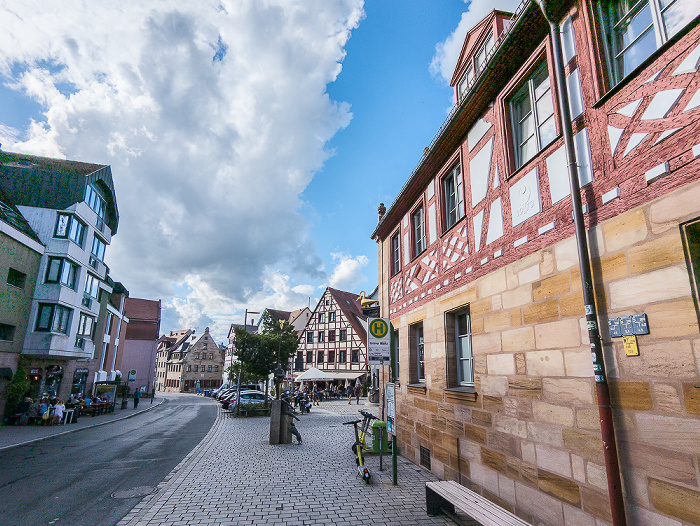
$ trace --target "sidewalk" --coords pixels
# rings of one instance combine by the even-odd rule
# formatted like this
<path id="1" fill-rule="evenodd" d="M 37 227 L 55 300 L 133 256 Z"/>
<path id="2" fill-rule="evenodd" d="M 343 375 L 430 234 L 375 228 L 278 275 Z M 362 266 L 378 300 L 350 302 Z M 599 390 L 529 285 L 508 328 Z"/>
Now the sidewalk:
<path id="1" fill-rule="evenodd" d="M 156 396 L 151 405 L 151 398 L 141 398 L 138 409 L 133 409 L 133 400 L 129 400 L 128 409 L 121 410 L 121 399 L 118 400 L 117 405 L 113 413 L 109 413 L 96 416 L 81 416 L 76 423 L 61 425 L 44 426 L 40 425 L 16 426 L 0 426 L 0 450 L 4 450 L 56 436 L 66 434 L 132 417 L 156 407 L 165 401 L 164 398 Z"/>
<path id="2" fill-rule="evenodd" d="M 368 486 L 359 478 L 350 446 L 354 440 L 352 427 L 341 424 L 357 417 L 359 408 L 377 414 L 377 406 L 349 404 L 345 401 L 323 401 L 295 424 L 303 436 L 303 444 L 269 446 L 269 417 L 233 418 L 220 411 L 211 430 L 198 446 L 170 473 L 153 494 L 143 499 L 119 522 L 119 526 L 174 526 L 307 525 L 334 524 L 347 526 L 368 523 L 375 525 L 445 525 L 454 523 L 444 517 L 428 517 L 425 510 L 425 482 L 436 479 L 431 473 L 398 456 L 398 487 L 392 484 L 391 455 L 385 455 L 383 462 L 384 471 L 379 471 L 379 455 L 367 455 L 366 463 L 372 474 L 372 483 Z"/>

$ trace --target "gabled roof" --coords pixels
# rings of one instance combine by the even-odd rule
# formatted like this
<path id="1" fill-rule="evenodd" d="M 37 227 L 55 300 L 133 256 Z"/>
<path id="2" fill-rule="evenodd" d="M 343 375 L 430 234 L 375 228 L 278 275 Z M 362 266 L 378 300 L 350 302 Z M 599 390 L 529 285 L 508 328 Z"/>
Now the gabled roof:
<path id="1" fill-rule="evenodd" d="M 228 334 L 228 338 L 229 340 L 233 338 L 235 331 L 236 328 L 244 328 L 244 324 L 231 324 Z M 249 326 L 245 326 L 245 328 L 248 332 L 252 334 L 257 332 L 258 328 L 256 325 L 247 325 Z"/>
<path id="2" fill-rule="evenodd" d="M 284 321 L 289 321 L 291 313 L 290 311 L 279 310 L 266 308 L 263 312 L 269 313 L 273 320 L 277 322 Z M 262 320 L 262 314 L 260 318 Z"/>
<path id="3" fill-rule="evenodd" d="M 366 332 L 364 324 L 367 318 L 362 312 L 360 303 L 358 299 L 358 294 L 339 290 L 328 287 L 326 290 L 333 298 L 343 313 L 345 317 L 352 326 L 355 332 L 361 339 L 365 345 L 367 341 L 366 336 Z"/>
<path id="4" fill-rule="evenodd" d="M 468 31 L 466 35 L 459 58 L 457 61 L 450 84 L 450 86 L 455 86 L 460 80 L 466 68 L 468 61 L 472 57 L 484 40 L 490 30 L 493 26 L 493 21 L 498 13 L 499 14 L 509 17 L 513 14 L 493 10 Z"/>
<path id="5" fill-rule="evenodd" d="M 290 324 L 293 324 L 296 319 L 306 310 L 308 310 L 308 307 L 305 307 L 301 308 L 291 312 L 288 320 Z"/>
<path id="6" fill-rule="evenodd" d="M 16 207 L 3 193 L 0 188 L 0 221 L 2 221 L 13 227 L 33 240 L 43 245 L 38 237 L 24 217 Z"/>
<path id="7" fill-rule="evenodd" d="M 107 206 L 106 223 L 114 235 L 117 230 L 119 217 L 110 166 L 19 154 L 0 151 L 0 187 L 12 201 L 16 205 L 62 210 L 84 200 L 87 185 L 92 184 L 99 187 L 104 195 Z"/>

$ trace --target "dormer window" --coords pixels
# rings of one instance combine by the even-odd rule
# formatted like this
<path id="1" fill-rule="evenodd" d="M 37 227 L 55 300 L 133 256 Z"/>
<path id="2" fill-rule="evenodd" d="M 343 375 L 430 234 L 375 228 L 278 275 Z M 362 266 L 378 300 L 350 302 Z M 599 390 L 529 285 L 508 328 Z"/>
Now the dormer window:
<path id="1" fill-rule="evenodd" d="M 472 58 L 470 58 L 465 72 L 461 80 L 458 85 L 458 96 L 460 101 L 468 91 L 474 80 L 485 67 L 489 55 L 495 46 L 495 43 L 493 31 L 490 31 L 487 37 L 478 49 Z"/>

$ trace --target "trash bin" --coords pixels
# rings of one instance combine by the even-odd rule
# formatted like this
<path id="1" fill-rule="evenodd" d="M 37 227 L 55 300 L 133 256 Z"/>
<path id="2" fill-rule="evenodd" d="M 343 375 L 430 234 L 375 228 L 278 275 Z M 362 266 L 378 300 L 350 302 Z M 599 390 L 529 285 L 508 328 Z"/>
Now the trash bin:
<path id="1" fill-rule="evenodd" d="M 380 441 L 380 436 L 384 454 L 390 451 L 389 447 L 387 430 L 387 426 L 386 422 L 379 420 L 374 420 L 371 425 L 372 441 L 372 447 L 371 449 L 372 453 L 379 453 Z"/>

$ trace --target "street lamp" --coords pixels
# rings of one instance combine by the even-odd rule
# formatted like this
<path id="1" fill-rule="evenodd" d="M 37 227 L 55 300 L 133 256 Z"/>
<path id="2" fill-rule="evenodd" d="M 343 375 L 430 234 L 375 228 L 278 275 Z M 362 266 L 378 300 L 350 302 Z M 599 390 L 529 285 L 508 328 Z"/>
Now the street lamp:
<path id="1" fill-rule="evenodd" d="M 242 369 L 242 362 L 240 366 L 237 383 L 237 387 L 236 410 L 236 415 L 240 414 L 239 413 L 239 409 L 241 401 L 240 396 L 240 388 Z M 247 313 L 256 314 L 260 313 L 257 311 L 250 311 L 246 308 L 244 319 L 244 329 L 247 333 Z"/>
<path id="2" fill-rule="evenodd" d="M 281 344 L 282 334 L 284 323 L 284 319 L 279 321 L 280 332 L 278 338 L 278 356 L 277 367 L 274 372 L 274 376 L 276 393 L 276 399 L 279 400 L 280 398 L 280 387 L 283 381 L 284 377 L 284 371 L 281 365 Z"/>

